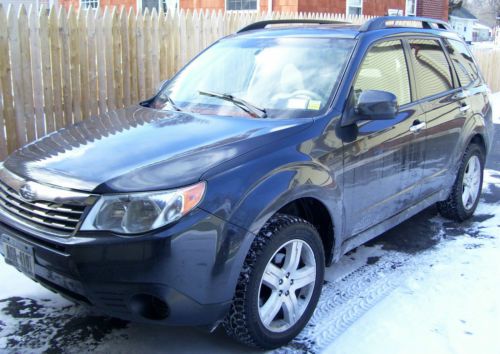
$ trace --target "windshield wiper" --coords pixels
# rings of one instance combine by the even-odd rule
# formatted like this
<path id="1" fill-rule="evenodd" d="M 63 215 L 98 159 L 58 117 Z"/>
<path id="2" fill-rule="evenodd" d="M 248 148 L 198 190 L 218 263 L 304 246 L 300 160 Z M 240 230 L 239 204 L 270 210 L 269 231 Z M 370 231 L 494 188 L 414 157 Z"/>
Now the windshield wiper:
<path id="1" fill-rule="evenodd" d="M 168 102 L 171 107 L 176 111 L 182 111 L 182 109 L 178 106 L 177 105 L 168 94 L 164 93 L 160 93 L 157 97 L 165 102 L 165 101 Z M 157 98 L 153 99 L 156 100 Z M 154 102 L 153 100 L 152 102 Z"/>
<path id="2" fill-rule="evenodd" d="M 246 112 L 256 117 L 261 118 L 267 118 L 267 113 L 265 109 L 256 106 L 247 101 L 240 98 L 235 97 L 230 94 L 220 93 L 210 91 L 206 91 L 198 90 L 199 94 L 211 97 L 217 98 L 231 102 Z"/>
<path id="3" fill-rule="evenodd" d="M 166 97 L 164 97 L 171 106 L 177 111 L 181 111 L 183 110 L 179 107 L 177 105 L 171 98 L 169 95 L 166 95 Z"/>

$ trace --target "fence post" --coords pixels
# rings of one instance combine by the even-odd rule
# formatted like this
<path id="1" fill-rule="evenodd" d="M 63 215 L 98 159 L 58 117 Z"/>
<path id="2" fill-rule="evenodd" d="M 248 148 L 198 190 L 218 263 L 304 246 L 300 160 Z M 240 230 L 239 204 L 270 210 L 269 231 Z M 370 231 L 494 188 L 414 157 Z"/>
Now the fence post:
<path id="1" fill-rule="evenodd" d="M 73 7 L 70 7 L 67 24 L 68 26 L 69 39 L 70 61 L 68 64 L 70 64 L 71 89 L 71 104 L 73 116 L 73 122 L 77 122 L 82 120 L 82 112 L 81 95 L 82 91 L 80 71 L 80 65 L 82 64 L 78 32 L 81 30 L 78 26 L 77 16 Z"/>
<path id="2" fill-rule="evenodd" d="M 61 62 L 61 54 L 62 52 L 60 40 L 58 18 L 56 7 L 52 6 L 49 16 L 49 30 L 51 53 L 50 51 L 51 73 L 50 73 L 53 85 L 54 111 L 54 122 L 55 124 L 54 129 L 58 129 L 64 126 L 63 107 L 62 71 Z"/>
<path id="3" fill-rule="evenodd" d="M 87 24 L 89 13 L 93 10 L 83 9 L 81 6 L 78 11 L 76 21 L 78 29 L 77 34 L 77 38 L 79 46 L 80 77 L 81 89 L 81 115 L 82 119 L 87 119 L 90 115 L 90 102 L 89 73 L 90 75 L 89 65 L 88 42 L 89 38 L 87 34 L 88 32 Z"/>
<path id="4" fill-rule="evenodd" d="M 138 82 L 137 59 L 138 54 L 137 49 L 137 43 L 136 39 L 137 29 L 136 16 L 134 12 L 133 8 L 131 8 L 128 14 L 128 37 L 130 41 L 129 45 L 130 67 L 130 82 L 131 86 L 130 93 L 130 99 L 132 103 L 137 103 L 139 95 L 138 90 Z"/>
<path id="5" fill-rule="evenodd" d="M 3 105 L 1 113 L 2 115 L 2 123 L 5 127 L 6 133 L 7 151 L 2 152 L 3 156 L 1 159 L 18 147 L 20 143 L 17 138 L 16 121 L 16 115 L 14 109 L 14 100 L 12 92 L 12 78 L 11 74 L 12 70 L 10 62 L 10 54 L 7 16 L 2 5 L 0 3 L 0 83 L 3 100 L 2 105 Z"/>
<path id="6" fill-rule="evenodd" d="M 8 30 L 10 54 L 12 74 L 12 90 L 14 99 L 15 115 L 16 117 L 15 122 L 17 138 L 20 145 L 25 145 L 27 141 L 24 109 L 25 107 L 23 100 L 24 96 L 23 92 L 21 60 L 21 54 L 19 34 L 18 19 L 13 8 L 10 4 L 8 12 L 8 24 L 9 28 Z"/>
<path id="7" fill-rule="evenodd" d="M 55 130 L 53 89 L 52 82 L 52 67 L 50 57 L 50 49 L 49 22 L 48 9 L 43 5 L 42 5 L 38 14 L 39 20 L 40 57 L 42 69 L 43 99 L 43 105 L 45 132 L 49 133 Z"/>

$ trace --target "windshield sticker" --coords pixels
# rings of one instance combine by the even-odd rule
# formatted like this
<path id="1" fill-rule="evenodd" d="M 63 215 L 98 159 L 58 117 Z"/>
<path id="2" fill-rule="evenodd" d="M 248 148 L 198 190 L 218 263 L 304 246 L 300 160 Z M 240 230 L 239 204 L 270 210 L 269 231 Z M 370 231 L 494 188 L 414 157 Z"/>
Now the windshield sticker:
<path id="1" fill-rule="evenodd" d="M 287 108 L 292 109 L 306 109 L 308 103 L 308 99 L 294 98 L 293 99 L 289 99 L 287 103 Z"/>
<path id="2" fill-rule="evenodd" d="M 310 100 L 307 107 L 310 110 L 319 110 L 321 106 L 321 101 L 314 100 Z"/>

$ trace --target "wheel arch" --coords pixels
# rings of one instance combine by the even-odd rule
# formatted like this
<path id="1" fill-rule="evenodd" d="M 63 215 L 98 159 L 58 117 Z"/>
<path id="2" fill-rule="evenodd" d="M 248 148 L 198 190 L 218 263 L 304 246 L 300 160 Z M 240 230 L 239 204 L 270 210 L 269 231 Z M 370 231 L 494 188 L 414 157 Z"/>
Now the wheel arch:
<path id="1" fill-rule="evenodd" d="M 328 171 L 315 164 L 307 163 L 299 165 L 289 166 L 278 173 L 269 176 L 252 189 L 251 193 L 244 197 L 236 211 L 229 220 L 244 227 L 254 234 L 258 233 L 266 223 L 277 213 L 282 213 L 302 218 L 315 226 L 322 240 L 325 252 L 326 265 L 331 264 L 333 260 L 338 259 L 341 248 L 341 238 L 343 205 L 341 195 L 341 188 Z M 245 213 L 245 218 L 251 221 L 246 225 L 241 225 L 243 211 L 254 209 L 248 206 L 266 205 L 253 215 Z M 315 181 L 304 179 L 304 176 L 314 176 L 322 176 Z"/>
<path id="2" fill-rule="evenodd" d="M 470 144 L 475 144 L 481 147 L 485 156 L 483 157 L 486 157 L 487 151 L 488 151 L 485 139 L 483 135 L 481 133 L 477 132 L 471 136 L 468 142 L 467 146 L 472 145 Z"/>
<path id="3" fill-rule="evenodd" d="M 335 229 L 333 220 L 328 209 L 321 200 L 311 197 L 303 197 L 292 201 L 285 205 L 275 213 L 278 213 L 296 216 L 309 222 L 316 228 L 320 236 L 325 254 L 325 260 L 326 266 L 331 265 L 333 258 L 335 243 Z"/>

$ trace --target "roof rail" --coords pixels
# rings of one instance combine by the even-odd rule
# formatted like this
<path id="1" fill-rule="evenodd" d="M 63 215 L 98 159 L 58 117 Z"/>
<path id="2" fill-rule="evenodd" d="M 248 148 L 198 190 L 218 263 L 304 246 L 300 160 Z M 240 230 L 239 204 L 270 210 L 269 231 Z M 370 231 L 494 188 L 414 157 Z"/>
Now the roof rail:
<path id="1" fill-rule="evenodd" d="M 338 24 L 352 24 L 348 22 L 329 20 L 325 20 L 303 19 L 284 19 L 280 20 L 268 20 L 256 22 L 249 25 L 239 30 L 237 33 L 240 33 L 253 30 L 262 29 L 269 25 L 280 24 Z"/>
<path id="2" fill-rule="evenodd" d="M 386 22 L 400 21 L 421 22 L 423 28 L 428 29 L 434 29 L 433 24 L 435 24 L 438 29 L 447 30 L 451 30 L 450 25 L 444 21 L 431 18 L 422 17 L 404 16 L 384 16 L 374 18 L 366 22 L 360 27 L 359 32 L 365 32 L 375 30 L 388 28 Z"/>

